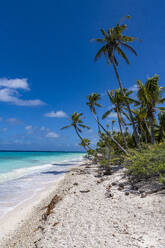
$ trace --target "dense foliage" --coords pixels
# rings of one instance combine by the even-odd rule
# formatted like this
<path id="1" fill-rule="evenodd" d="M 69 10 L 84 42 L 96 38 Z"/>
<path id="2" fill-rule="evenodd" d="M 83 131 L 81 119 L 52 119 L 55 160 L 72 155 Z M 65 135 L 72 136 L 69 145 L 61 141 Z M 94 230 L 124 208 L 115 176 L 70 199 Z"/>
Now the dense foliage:
<path id="1" fill-rule="evenodd" d="M 161 183 L 165 182 L 164 178 L 165 174 L 165 143 L 162 143 L 151 146 L 152 145 L 147 145 L 144 149 L 140 151 L 132 150 L 129 157 L 125 159 L 125 163 L 127 164 L 128 172 L 127 172 L 132 178 L 136 180 L 143 179 L 147 179 L 153 177 L 159 177 Z"/>
<path id="2" fill-rule="evenodd" d="M 95 62 L 99 59 L 101 55 L 105 56 L 107 63 L 113 67 L 119 85 L 119 89 L 115 89 L 107 90 L 107 98 L 110 108 L 100 117 L 98 111 L 103 107 L 100 103 L 101 95 L 97 93 L 93 93 L 87 97 L 87 104 L 97 124 L 99 139 L 95 149 L 91 149 L 91 143 L 89 139 L 81 136 L 82 128 L 90 128 L 82 123 L 82 113 L 75 112 L 71 117 L 69 125 L 63 128 L 73 127 L 80 139 L 80 145 L 88 152 L 89 156 L 96 160 L 103 168 L 110 172 L 110 165 L 115 162 L 118 163 L 124 162 L 126 157 L 129 165 L 128 173 L 134 177 L 147 179 L 148 177 L 159 176 L 163 183 L 165 172 L 165 146 L 163 142 L 165 139 L 165 107 L 163 107 L 165 100 L 164 94 L 165 92 L 165 87 L 159 87 L 159 76 L 157 75 L 147 79 L 145 83 L 137 79 L 137 91 L 133 92 L 123 87 L 118 71 L 118 56 L 122 57 L 128 65 L 129 61 L 123 49 L 130 50 L 133 54 L 137 55 L 136 51 L 128 43 L 135 41 L 136 38 L 124 35 L 123 32 L 127 29 L 127 25 L 121 24 L 121 20 L 116 26 L 111 28 L 106 33 L 102 28 L 101 31 L 103 38 L 94 39 L 102 45 L 95 57 Z M 119 131 L 115 130 L 114 127 L 115 120 L 112 120 L 111 126 L 104 124 L 105 119 L 112 113 L 116 114 Z M 126 18 L 130 18 L 128 15 Z"/>

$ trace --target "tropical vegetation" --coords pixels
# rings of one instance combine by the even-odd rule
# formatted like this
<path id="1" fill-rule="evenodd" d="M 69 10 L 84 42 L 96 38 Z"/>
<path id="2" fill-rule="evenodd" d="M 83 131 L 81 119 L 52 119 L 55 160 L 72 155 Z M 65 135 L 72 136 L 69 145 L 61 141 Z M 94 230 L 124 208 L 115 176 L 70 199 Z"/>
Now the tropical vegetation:
<path id="1" fill-rule="evenodd" d="M 103 54 L 109 66 L 112 65 L 120 88 L 106 90 L 106 98 L 109 106 L 106 112 L 100 117 L 99 110 L 103 107 L 100 103 L 100 100 L 105 97 L 98 93 L 92 93 L 87 97 L 87 102 L 86 102 L 97 125 L 98 139 L 97 143 L 95 147 L 91 146 L 91 140 L 82 136 L 82 129 L 89 129 L 89 127 L 83 123 L 83 114 L 75 112 L 69 120 L 70 124 L 62 128 L 73 127 L 80 140 L 80 144 L 87 152 L 90 158 L 94 159 L 102 167 L 110 173 L 111 173 L 110 166 L 116 162 L 127 166 L 129 175 L 137 179 L 142 178 L 146 179 L 152 177 L 159 176 L 162 183 L 164 182 L 165 172 L 165 108 L 163 104 L 165 103 L 165 87 L 160 87 L 159 82 L 159 76 L 155 74 L 151 77 L 147 79 L 145 83 L 138 79 L 136 83 L 137 87 L 135 92 L 131 91 L 124 86 L 123 85 L 119 76 L 118 67 L 119 67 L 118 56 L 122 57 L 127 64 L 131 63 L 125 53 L 124 49 L 127 49 L 137 56 L 135 49 L 129 44 L 139 39 L 133 37 L 124 35 L 123 32 L 127 29 L 127 25 L 121 24 L 121 20 L 116 26 L 107 30 L 101 29 L 102 38 L 93 39 L 102 45 L 95 57 L 96 62 Z M 112 112 L 116 115 L 116 120 L 112 120 L 111 126 L 109 121 L 108 125 L 105 122 Z M 130 18 L 130 16 L 126 16 L 125 18 Z"/>

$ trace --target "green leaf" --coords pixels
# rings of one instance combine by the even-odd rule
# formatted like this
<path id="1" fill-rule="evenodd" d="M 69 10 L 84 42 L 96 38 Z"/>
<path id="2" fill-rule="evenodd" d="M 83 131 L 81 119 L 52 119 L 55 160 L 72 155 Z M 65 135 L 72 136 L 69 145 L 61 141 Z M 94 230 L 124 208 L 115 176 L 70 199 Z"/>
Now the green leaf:
<path id="1" fill-rule="evenodd" d="M 117 50 L 118 54 L 120 54 L 122 58 L 126 61 L 127 64 L 131 64 L 130 63 L 127 57 L 123 51 L 118 47 L 116 47 L 116 52 Z"/>
<path id="2" fill-rule="evenodd" d="M 83 124 L 79 124 L 79 126 L 83 128 L 90 129 L 90 127 Z"/>
<path id="3" fill-rule="evenodd" d="M 61 130 L 71 127 L 72 125 L 71 124 L 69 125 L 65 126 L 61 128 Z"/>
<path id="4" fill-rule="evenodd" d="M 112 108 L 111 110 L 109 110 L 103 114 L 102 119 L 104 119 L 112 112 Z"/>

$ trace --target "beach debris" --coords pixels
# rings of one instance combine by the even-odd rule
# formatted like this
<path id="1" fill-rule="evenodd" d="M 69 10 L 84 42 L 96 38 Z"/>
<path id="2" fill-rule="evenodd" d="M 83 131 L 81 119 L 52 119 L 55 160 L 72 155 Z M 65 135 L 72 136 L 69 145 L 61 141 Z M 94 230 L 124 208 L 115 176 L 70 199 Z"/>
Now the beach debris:
<path id="1" fill-rule="evenodd" d="M 62 198 L 60 196 L 56 195 L 52 198 L 52 199 L 50 203 L 49 203 L 47 207 L 46 205 L 47 210 L 46 211 L 42 216 L 42 219 L 46 221 L 48 216 L 50 215 L 58 202 L 62 200 Z"/>
<path id="2" fill-rule="evenodd" d="M 141 198 L 145 198 L 147 195 L 145 192 L 140 195 Z"/>
<path id="3" fill-rule="evenodd" d="M 129 194 L 128 190 L 127 192 L 126 190 L 125 195 L 128 196 Z"/>
<path id="4" fill-rule="evenodd" d="M 44 227 L 40 225 L 33 231 L 35 232 L 39 230 L 43 231 L 44 229 Z"/>
<path id="5" fill-rule="evenodd" d="M 120 188 L 124 188 L 124 184 L 122 183 L 120 183 L 119 186 Z"/>
<path id="6" fill-rule="evenodd" d="M 97 184 L 101 183 L 106 179 L 102 178 L 99 180 L 97 180 Z"/>
<path id="7" fill-rule="evenodd" d="M 76 182 L 72 185 L 77 186 L 78 186 L 78 183 Z"/>
<path id="8" fill-rule="evenodd" d="M 102 170 L 98 170 L 97 175 L 94 176 L 97 177 L 102 177 L 103 175 L 103 174 Z"/>
<path id="9" fill-rule="evenodd" d="M 116 182 L 112 182 L 112 186 L 114 186 L 118 184 Z"/>
<path id="10" fill-rule="evenodd" d="M 114 193 L 110 192 L 112 191 L 107 191 L 105 194 L 106 197 L 109 198 L 113 198 L 114 197 Z"/>
<path id="11" fill-rule="evenodd" d="M 112 187 L 112 184 L 109 184 L 106 189 L 108 191 L 110 191 Z"/>
<path id="12" fill-rule="evenodd" d="M 133 190 L 137 191 L 138 189 L 138 187 L 134 185 L 132 185 L 131 190 Z"/>
<path id="13" fill-rule="evenodd" d="M 90 190 L 80 190 L 81 193 L 86 193 L 90 192 Z"/>
<path id="14" fill-rule="evenodd" d="M 120 191 L 124 189 L 124 184 L 122 183 L 120 183 L 118 189 L 119 191 L 120 189 Z"/>
<path id="15" fill-rule="evenodd" d="M 35 248 L 38 248 L 37 242 L 41 241 L 41 238 L 35 241 L 34 242 Z"/>
<path id="16" fill-rule="evenodd" d="M 60 223 L 58 221 L 53 224 L 54 227 L 58 224 Z"/>

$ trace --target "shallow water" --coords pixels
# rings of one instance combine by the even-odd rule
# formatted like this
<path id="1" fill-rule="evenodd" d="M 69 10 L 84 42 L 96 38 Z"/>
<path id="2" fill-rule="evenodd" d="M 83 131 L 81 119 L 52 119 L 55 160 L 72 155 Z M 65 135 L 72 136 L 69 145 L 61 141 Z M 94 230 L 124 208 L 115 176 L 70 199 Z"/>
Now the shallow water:
<path id="1" fill-rule="evenodd" d="M 0 216 L 11 210 L 16 206 L 25 200 L 32 197 L 36 192 L 41 190 L 45 188 L 45 185 L 55 180 L 64 174 L 69 167 L 76 165 L 83 160 L 84 153 L 64 152 L 0 152 Z"/>

